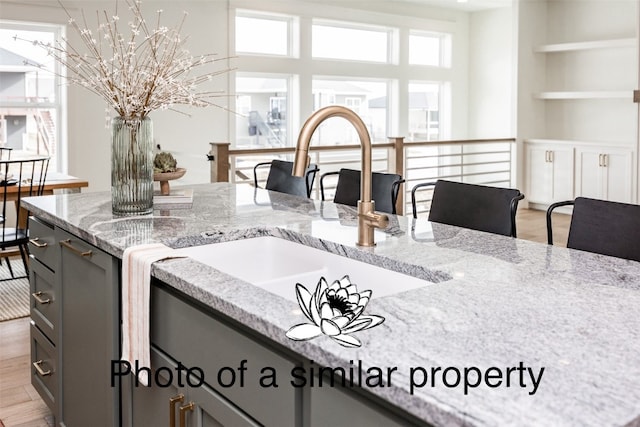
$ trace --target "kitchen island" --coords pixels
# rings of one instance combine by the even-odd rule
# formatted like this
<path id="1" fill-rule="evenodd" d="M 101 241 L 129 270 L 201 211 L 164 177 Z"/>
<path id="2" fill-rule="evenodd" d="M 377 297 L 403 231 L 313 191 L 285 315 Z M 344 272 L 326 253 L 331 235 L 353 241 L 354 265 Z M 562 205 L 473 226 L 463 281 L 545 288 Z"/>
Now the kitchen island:
<path id="1" fill-rule="evenodd" d="M 111 214 L 110 193 L 47 196 L 23 200 L 35 217 L 92 245 L 118 260 L 127 246 L 160 241 L 174 249 L 261 236 L 275 236 L 417 277 L 430 282 L 424 287 L 381 297 L 373 295 L 364 312 L 385 317 L 383 324 L 354 334 L 363 342 L 360 348 L 345 348 L 324 335 L 308 341 L 293 341 L 284 334 L 293 326 L 305 321 L 298 304 L 188 258 L 157 262 L 152 267 L 152 275 L 161 292 L 181 297 L 204 313 L 208 311 L 298 366 L 341 368 L 359 378 L 360 373 L 384 372 L 384 379 L 345 388 L 372 408 L 378 405 L 400 421 L 438 425 L 551 425 L 567 426 L 640 425 L 640 263 L 556 247 L 392 215 L 388 229 L 376 232 L 376 248 L 357 248 L 355 210 L 328 202 L 312 201 L 243 186 L 222 183 L 195 186 L 193 207 L 186 209 L 156 209 L 152 216 L 117 218 Z M 314 425 L 314 404 L 305 403 L 309 394 L 333 392 L 332 388 L 308 384 L 294 395 L 304 403 L 293 412 L 297 424 Z M 267 396 L 289 384 L 291 371 L 278 370 L 280 386 L 262 385 Z M 238 354 L 256 369 L 268 366 L 254 354 Z M 349 411 L 335 405 L 335 414 L 349 417 Z M 206 375 L 216 389 L 215 376 Z M 359 291 L 367 288 L 366 283 L 357 283 Z M 353 425 L 349 418 L 344 418 L 344 426 Z M 122 403 L 121 413 L 127 413 L 126 403 Z M 313 290 L 315 282 L 304 285 Z M 331 396 L 325 398 L 331 409 Z"/>

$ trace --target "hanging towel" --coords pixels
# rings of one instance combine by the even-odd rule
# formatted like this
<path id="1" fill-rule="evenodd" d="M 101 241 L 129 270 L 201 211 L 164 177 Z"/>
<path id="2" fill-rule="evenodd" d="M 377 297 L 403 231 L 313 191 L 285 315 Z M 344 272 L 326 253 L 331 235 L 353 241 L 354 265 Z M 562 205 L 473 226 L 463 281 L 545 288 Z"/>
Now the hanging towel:
<path id="1" fill-rule="evenodd" d="M 133 367 L 137 361 L 138 367 L 150 368 L 149 320 L 151 263 L 164 259 L 186 257 L 178 251 L 170 248 L 162 243 L 138 245 L 125 249 L 123 256 L 122 275 L 122 312 L 123 324 L 122 329 L 123 339 L 121 360 L 129 363 Z M 141 370 L 138 376 L 139 381 L 146 386 L 150 385 L 147 370 Z"/>

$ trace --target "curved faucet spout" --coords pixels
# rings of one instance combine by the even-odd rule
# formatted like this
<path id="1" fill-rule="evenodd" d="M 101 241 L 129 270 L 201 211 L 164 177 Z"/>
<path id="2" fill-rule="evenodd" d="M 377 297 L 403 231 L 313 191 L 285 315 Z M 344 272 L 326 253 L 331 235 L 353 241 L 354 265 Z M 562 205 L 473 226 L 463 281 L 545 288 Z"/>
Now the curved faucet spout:
<path id="1" fill-rule="evenodd" d="M 302 176 L 309 162 L 308 152 L 312 136 L 319 125 L 327 119 L 333 117 L 342 117 L 354 126 L 358 134 L 361 147 L 361 176 L 360 199 L 358 203 L 358 245 L 365 246 L 374 246 L 374 228 L 385 228 L 388 223 L 388 216 L 374 212 L 374 203 L 372 199 L 372 147 L 370 137 L 365 124 L 355 112 L 343 106 L 327 106 L 313 113 L 305 122 L 301 129 L 297 143 L 292 174 L 298 176 Z"/>

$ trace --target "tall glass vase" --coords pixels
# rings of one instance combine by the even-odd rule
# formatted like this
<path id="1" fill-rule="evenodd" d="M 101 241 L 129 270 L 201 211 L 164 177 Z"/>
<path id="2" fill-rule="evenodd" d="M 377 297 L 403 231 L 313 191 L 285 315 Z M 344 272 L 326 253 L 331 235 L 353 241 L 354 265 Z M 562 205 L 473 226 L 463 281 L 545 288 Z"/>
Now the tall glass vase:
<path id="1" fill-rule="evenodd" d="M 112 196 L 112 210 L 114 214 L 125 215 L 139 215 L 151 213 L 153 209 L 153 127 L 151 119 L 147 116 L 143 119 L 125 119 L 121 117 L 115 117 L 112 122 L 111 186 Z"/>

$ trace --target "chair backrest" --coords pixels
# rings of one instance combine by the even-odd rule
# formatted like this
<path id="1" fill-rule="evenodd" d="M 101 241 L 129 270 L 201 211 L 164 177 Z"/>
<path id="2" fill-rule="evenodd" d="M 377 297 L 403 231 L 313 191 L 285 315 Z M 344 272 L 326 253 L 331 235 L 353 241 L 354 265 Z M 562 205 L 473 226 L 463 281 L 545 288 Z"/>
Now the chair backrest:
<path id="1" fill-rule="evenodd" d="M 15 230 L 26 230 L 26 218 L 21 218 L 19 209 L 21 199 L 25 197 L 39 196 L 43 193 L 46 177 L 48 171 L 49 161 L 49 157 L 34 157 L 34 158 L 15 160 L 0 160 L 0 191 L 2 191 L 2 210 L 1 214 L 3 219 L 2 224 L 2 244 L 6 244 L 8 240 L 20 238 L 26 238 L 26 231 L 23 233 L 16 233 Z M 15 209 L 15 221 L 7 221 L 7 213 Z"/>
<path id="2" fill-rule="evenodd" d="M 640 205 L 635 205 L 587 198 L 579 197 L 574 200 L 573 214 L 571 220 L 568 238 L 567 247 L 631 260 L 640 261 Z"/>
<path id="3" fill-rule="evenodd" d="M 10 160 L 11 158 L 11 154 L 13 149 L 10 147 L 0 147 L 0 160 Z"/>
<path id="4" fill-rule="evenodd" d="M 319 169 L 316 164 L 310 164 L 305 171 L 305 177 L 292 176 L 293 162 L 278 160 L 273 160 L 270 165 L 270 169 L 265 186 L 266 189 L 303 197 L 309 198 L 311 193 L 316 175 Z"/>
<path id="5" fill-rule="evenodd" d="M 372 198 L 375 202 L 375 210 L 381 212 L 396 214 L 396 203 L 400 188 L 400 186 L 404 181 L 400 175 L 388 173 L 372 172 Z M 356 207 L 360 196 L 361 171 L 357 170 L 343 168 L 338 173 L 338 180 L 335 192 L 334 202 Z"/>
<path id="6" fill-rule="evenodd" d="M 516 237 L 515 217 L 518 201 L 525 197 L 516 189 L 495 187 L 442 180 L 438 180 L 435 185 L 428 221 L 436 222 L 508 236 Z"/>

